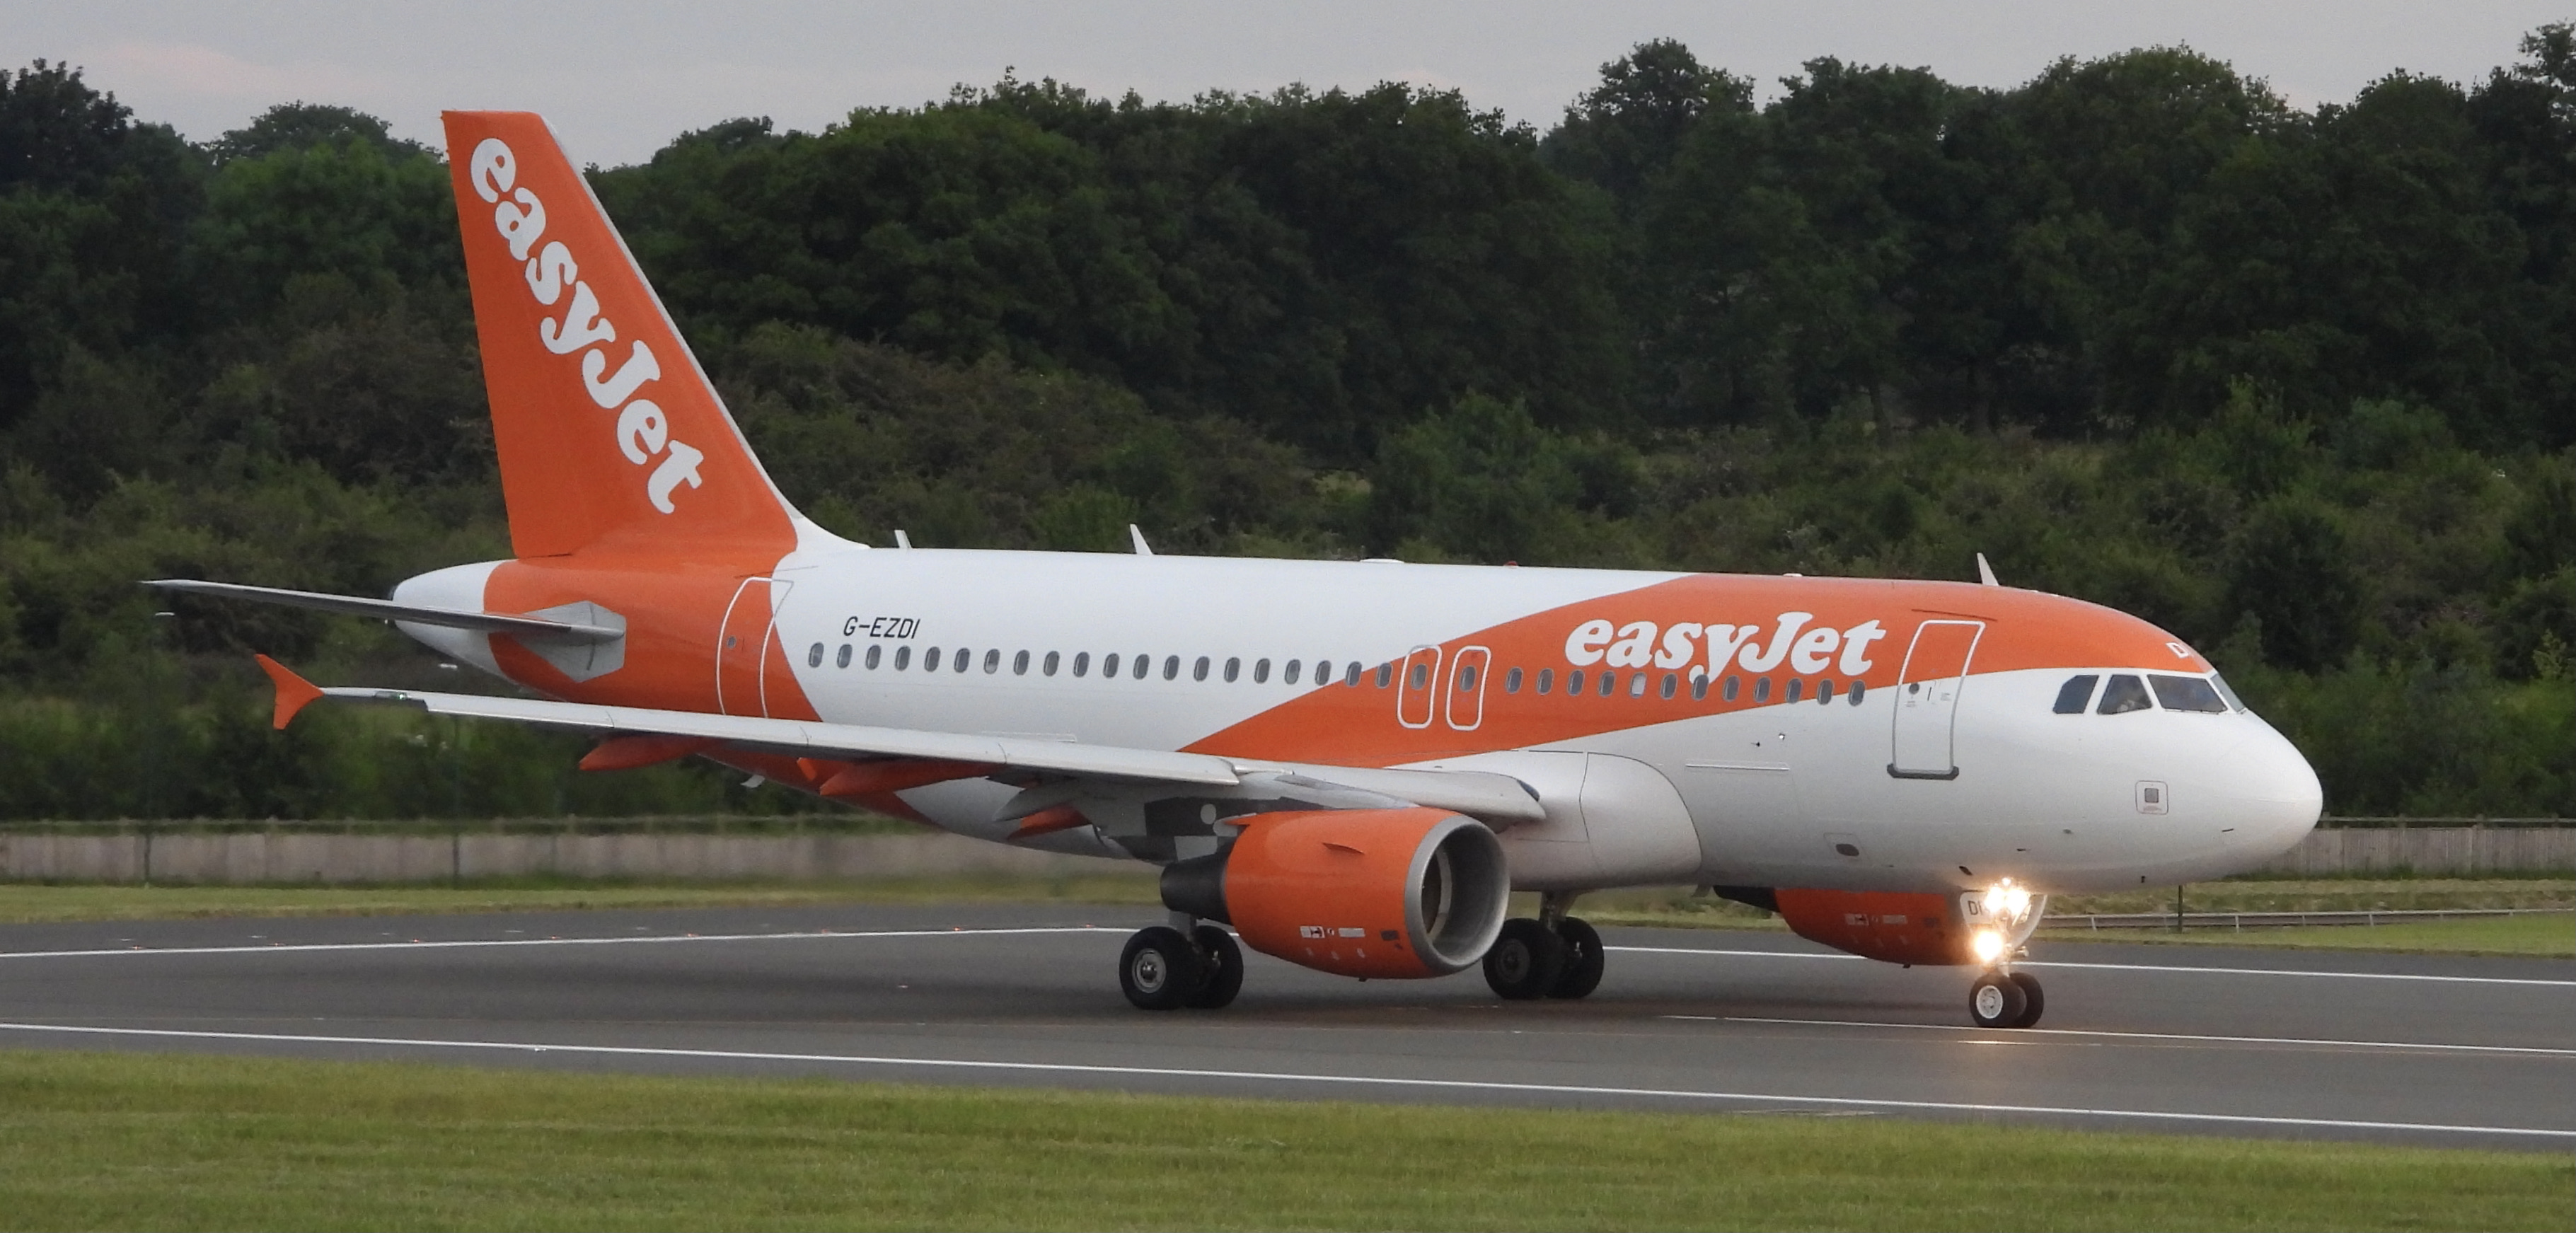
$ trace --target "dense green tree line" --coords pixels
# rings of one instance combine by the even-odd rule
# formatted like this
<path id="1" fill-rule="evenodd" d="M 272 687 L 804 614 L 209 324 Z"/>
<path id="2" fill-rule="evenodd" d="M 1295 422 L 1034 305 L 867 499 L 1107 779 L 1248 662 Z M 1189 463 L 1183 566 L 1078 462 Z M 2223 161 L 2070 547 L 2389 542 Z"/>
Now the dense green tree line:
<path id="1" fill-rule="evenodd" d="M 1397 85 L 1154 103 L 1011 79 L 915 109 L 863 110 L 817 134 L 741 119 L 680 136 L 648 162 L 591 177 L 783 487 L 823 523 L 862 540 L 1116 550 L 1135 521 L 1165 550 L 1960 577 L 1983 550 L 2009 580 L 2136 610 L 2202 645 L 2317 759 L 2337 811 L 2528 814 L 2576 809 L 2576 332 L 2576 35 L 2553 25 L 2526 39 L 2519 62 L 2464 85 L 2395 73 L 2347 102 L 2301 111 L 2220 63 L 2173 48 L 2053 64 L 2013 90 L 1960 88 L 1921 70 L 1815 61 L 1771 98 L 1670 41 L 1637 46 L 1543 134 L 1444 92 Z M 132 115 L 69 68 L 0 72 L 0 816 L 293 816 L 792 807 L 696 768 L 584 778 L 561 740 L 320 711 L 283 737 L 267 733 L 250 648 L 368 681 L 455 682 L 387 630 L 312 614 L 179 602 L 165 620 L 134 580 L 173 574 L 366 593 L 422 569 L 506 552 L 446 166 L 369 115 L 298 102 L 200 146 Z"/>

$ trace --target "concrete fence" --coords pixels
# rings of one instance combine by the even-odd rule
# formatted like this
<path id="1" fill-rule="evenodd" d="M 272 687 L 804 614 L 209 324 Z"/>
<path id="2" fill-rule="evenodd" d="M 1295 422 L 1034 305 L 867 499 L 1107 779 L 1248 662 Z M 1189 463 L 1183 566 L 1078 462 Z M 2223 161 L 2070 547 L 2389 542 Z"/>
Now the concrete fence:
<path id="1" fill-rule="evenodd" d="M 290 830 L 222 832 L 140 829 L 0 833 L 0 881 L 256 883 L 417 883 L 495 877 L 548 876 L 650 880 L 855 881 L 950 877 L 1049 878 L 1149 873 L 1143 865 L 1027 850 L 940 834 L 719 834 L 698 832 L 542 833 L 477 832 L 379 834 Z M 2266 866 L 2265 872 L 2327 876 L 2405 869 L 2422 875 L 2576 871 L 2576 826 L 2318 829 L 2298 848 Z"/>

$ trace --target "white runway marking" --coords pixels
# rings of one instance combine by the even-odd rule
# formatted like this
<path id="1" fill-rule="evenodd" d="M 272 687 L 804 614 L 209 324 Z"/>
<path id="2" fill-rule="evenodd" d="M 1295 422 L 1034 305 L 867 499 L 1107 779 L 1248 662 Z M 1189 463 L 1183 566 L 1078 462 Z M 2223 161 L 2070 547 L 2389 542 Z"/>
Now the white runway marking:
<path id="1" fill-rule="evenodd" d="M 2016 961 L 2012 967 L 2108 971 L 2357 979 L 2576 988 L 2576 979 L 2546 979 L 2287 969 L 2259 969 L 2173 965 Z M 1779 951 L 1620 946 L 1604 945 L 1605 952 L 1792 959 L 1859 960 L 1862 956 Z"/>
<path id="2" fill-rule="evenodd" d="M 1126 930 L 1094 926 L 859 931 L 808 931 L 744 934 L 700 934 L 508 939 L 250 945 L 154 948 L 142 946 L 53 951 L 0 952 L 0 960 L 51 958 L 123 956 L 299 953 L 342 951 L 451 949 L 763 941 L 956 937 L 1080 933 L 1093 932 L 1122 933 Z"/>
<path id="3" fill-rule="evenodd" d="M 1964 1025 L 1826 1020 L 1782 1017 L 1666 1015 L 1662 1019 L 1809 1026 L 1895 1029 L 1942 1032 L 2003 1032 L 2011 1040 L 2050 1036 L 2161 1041 L 2304 1046 L 2330 1046 L 2346 1048 L 2576 1057 L 2576 1048 L 2567 1048 L 2350 1040 L 2322 1038 L 2284 1038 L 2070 1029 L 1987 1029 Z"/>
<path id="4" fill-rule="evenodd" d="M 2038 1115 L 2174 1123 L 2576 1139 L 2576 1129 L 2467 1125 L 1962 1102 L 1919 1101 L 1669 1089 L 1186 1068 L 591 1045 L 96 1027 L 92 1026 L 0 1023 L 0 1031 L 46 1034 L 481 1051 L 532 1054 L 540 1053 L 1000 1071 L 1027 1073 L 1222 1080 L 1362 1087 L 1576 1096 L 1654 1098 L 1733 1103 L 1786 1104 L 1838 1109 Z"/>

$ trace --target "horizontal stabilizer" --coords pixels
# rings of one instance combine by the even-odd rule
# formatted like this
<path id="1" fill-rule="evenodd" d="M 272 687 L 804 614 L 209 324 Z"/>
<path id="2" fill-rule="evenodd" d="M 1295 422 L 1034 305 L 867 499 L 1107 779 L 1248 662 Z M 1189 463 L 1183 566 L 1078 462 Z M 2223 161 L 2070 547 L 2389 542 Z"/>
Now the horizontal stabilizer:
<path id="1" fill-rule="evenodd" d="M 625 636 L 621 629 L 520 615 L 439 608 L 341 595 L 195 580 L 148 580 L 141 584 L 158 589 L 208 595 L 440 627 L 583 643 L 608 642 Z"/>

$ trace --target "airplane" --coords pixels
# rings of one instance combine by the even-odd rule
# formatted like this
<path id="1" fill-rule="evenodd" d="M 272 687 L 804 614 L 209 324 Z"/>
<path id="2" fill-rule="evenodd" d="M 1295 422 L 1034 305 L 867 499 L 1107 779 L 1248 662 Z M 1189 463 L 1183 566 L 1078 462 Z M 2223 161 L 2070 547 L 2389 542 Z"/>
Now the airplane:
<path id="1" fill-rule="evenodd" d="M 1799 936 L 1875 960 L 1966 969 L 1970 1020 L 1983 1027 L 2030 1027 L 2045 1006 L 2040 983 L 2016 966 L 2053 893 L 2174 885 L 2248 870 L 2293 847 L 2320 818 L 2321 785 L 2293 743 L 2247 709 L 2199 651 L 2140 618 L 2071 598 L 1999 585 L 1980 554 L 1979 583 L 1156 555 L 1139 531 L 1126 554 L 869 547 L 803 517 L 770 480 L 586 182 L 535 113 L 447 112 L 445 126 L 514 556 L 412 576 L 383 600 L 178 579 L 147 585 L 381 618 L 442 655 L 522 687 L 532 698 L 311 684 L 265 655 L 279 729 L 318 698 L 375 702 L 596 735 L 583 768 L 608 770 L 698 756 L 770 782 L 987 841 L 1156 863 L 1167 922 L 1134 933 L 1117 963 L 1122 993 L 1145 1011 L 1223 1008 L 1244 980 L 1243 947 L 1349 978 L 1431 978 L 1477 968 L 1503 999 L 1583 998 L 1603 979 L 1602 939 L 1572 908 L 1587 891 L 1682 883 L 1775 913 Z M 1538 891 L 1536 917 L 1510 915 L 1513 891 Z"/>

